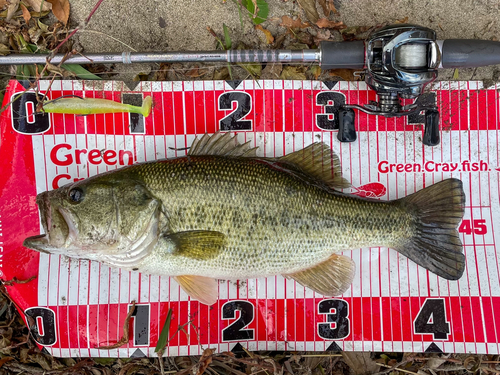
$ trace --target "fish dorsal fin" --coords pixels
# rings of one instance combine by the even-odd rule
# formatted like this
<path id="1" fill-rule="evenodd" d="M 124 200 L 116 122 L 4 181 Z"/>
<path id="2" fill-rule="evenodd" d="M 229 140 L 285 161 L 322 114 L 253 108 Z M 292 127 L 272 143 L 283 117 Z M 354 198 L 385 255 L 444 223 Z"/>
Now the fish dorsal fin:
<path id="1" fill-rule="evenodd" d="M 258 148 L 252 148 L 249 141 L 243 144 L 239 143 L 236 138 L 236 136 L 229 133 L 222 134 L 217 132 L 212 135 L 205 134 L 201 139 L 196 138 L 193 142 L 188 153 L 189 156 L 205 156 L 209 155 L 214 156 L 249 157 L 255 157 Z"/>
<path id="2" fill-rule="evenodd" d="M 279 159 L 279 161 L 291 164 L 298 168 L 303 172 L 310 176 L 323 181 L 331 188 L 336 188 L 340 189 L 349 187 L 350 186 L 349 182 L 342 177 L 340 160 L 336 154 L 331 149 L 328 145 L 322 142 L 316 142 L 305 148 L 284 156 Z"/>
<path id="3" fill-rule="evenodd" d="M 218 297 L 218 284 L 217 280 L 209 277 L 187 275 L 183 275 L 174 277 L 184 291 L 193 298 L 199 301 L 204 304 L 208 305 L 212 305 L 217 301 Z"/>
<path id="4" fill-rule="evenodd" d="M 291 274 L 283 275 L 287 278 L 292 279 L 320 294 L 327 296 L 337 296 L 343 294 L 349 287 L 352 283 L 355 272 L 355 262 L 350 258 L 343 255 L 333 254 L 329 259 L 311 268 Z"/>
<path id="5" fill-rule="evenodd" d="M 224 248 L 226 244 L 226 237 L 222 232 L 212 231 L 194 230 L 190 231 L 180 232 L 164 235 L 163 239 L 172 243 L 173 255 L 179 255 L 198 260 L 205 260 L 217 257 Z"/>

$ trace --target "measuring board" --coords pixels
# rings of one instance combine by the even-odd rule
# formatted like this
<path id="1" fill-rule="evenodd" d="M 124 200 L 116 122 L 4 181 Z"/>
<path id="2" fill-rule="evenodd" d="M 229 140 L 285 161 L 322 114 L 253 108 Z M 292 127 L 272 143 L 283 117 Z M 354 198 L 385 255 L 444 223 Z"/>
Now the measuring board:
<path id="1" fill-rule="evenodd" d="M 340 104 L 365 104 L 376 96 L 364 83 L 301 81 L 250 81 L 144 82 L 131 91 L 120 82 L 53 81 L 39 81 L 39 90 L 51 99 L 66 95 L 107 99 L 139 105 L 145 96 L 153 96 L 153 109 L 150 117 L 127 113 L 83 116 L 35 113 L 37 95 L 15 80 L 10 82 L 3 105 L 22 94 L 1 116 L 0 173 L 0 275 L 3 280 L 35 278 L 28 282 L 7 287 L 38 343 L 54 356 L 105 357 L 155 356 L 154 349 L 168 312 L 172 308 L 171 338 L 164 356 L 198 355 L 208 346 L 220 352 L 230 350 L 238 343 L 249 350 L 439 352 L 500 354 L 500 267 L 496 239 L 500 238 L 500 201 L 499 94 L 496 86 L 484 88 L 481 82 L 437 82 L 426 95 L 426 100 L 435 101 L 441 113 L 441 142 L 436 148 L 422 145 L 424 115 L 392 119 L 356 112 L 357 141 L 350 143 L 338 142 L 334 115 Z M 315 141 L 327 142 L 340 157 L 343 174 L 353 185 L 346 192 L 385 201 L 400 198 L 449 177 L 462 179 L 466 196 L 465 215 L 459 229 L 466 260 L 466 271 L 459 281 L 450 281 L 437 277 L 391 249 L 375 247 L 343 252 L 354 260 L 357 268 L 354 282 L 343 296 L 325 297 L 280 276 L 236 281 L 219 281 L 219 301 L 210 307 L 191 299 L 173 279 L 110 268 L 99 263 L 39 253 L 22 247 L 23 239 L 42 232 L 35 195 L 80 179 L 135 163 L 184 155 L 196 136 L 219 130 L 236 132 L 239 141 L 251 141 L 260 156 L 277 157 L 303 148 Z M 138 304 L 130 323 L 130 341 L 119 349 L 104 350 L 97 347 L 119 342 L 132 300 Z M 174 336 L 180 325 L 186 330 Z"/>

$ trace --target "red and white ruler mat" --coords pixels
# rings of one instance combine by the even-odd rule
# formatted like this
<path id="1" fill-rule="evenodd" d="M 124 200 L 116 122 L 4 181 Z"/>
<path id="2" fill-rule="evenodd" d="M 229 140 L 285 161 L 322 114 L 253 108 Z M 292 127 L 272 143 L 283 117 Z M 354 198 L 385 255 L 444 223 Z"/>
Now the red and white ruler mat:
<path id="1" fill-rule="evenodd" d="M 364 83 L 327 83 L 306 81 L 178 82 L 144 82 L 132 91 L 119 82 L 55 81 L 47 95 L 51 99 L 70 94 L 89 98 L 102 97 L 117 101 L 141 103 L 144 96 L 153 96 L 153 112 L 148 118 L 129 113 L 85 116 L 35 114 L 36 100 L 34 92 L 27 92 L 1 115 L 0 172 L 0 268 L 2 280 L 35 278 L 31 282 L 6 287 L 32 325 L 31 329 L 39 344 L 55 356 L 109 357 L 152 356 L 169 309 L 173 310 L 170 336 L 174 336 L 164 354 L 169 356 L 199 354 L 208 346 L 224 352 L 239 343 L 250 350 L 373 351 L 500 353 L 500 258 L 495 241 L 500 238 L 500 202 L 499 95 L 497 87 L 483 88 L 481 82 L 442 82 L 434 85 L 427 99 L 436 101 L 441 113 L 441 145 L 432 148 L 422 145 L 422 117 L 389 119 L 356 112 L 357 142 L 340 144 L 333 129 L 332 110 L 342 102 L 362 104 L 376 98 Z M 189 298 L 172 279 L 113 269 L 98 263 L 43 254 L 23 248 L 23 239 L 41 232 L 36 194 L 79 179 L 138 162 L 185 155 L 185 151 L 174 151 L 190 145 L 195 136 L 220 129 L 236 131 L 239 139 L 259 146 L 259 156 L 281 156 L 320 140 L 331 145 L 341 159 L 344 176 L 353 183 L 352 193 L 384 200 L 400 198 L 451 176 L 462 179 L 467 197 L 465 216 L 459 228 L 466 258 L 466 271 L 459 281 L 446 281 L 420 267 L 387 247 L 346 251 L 358 265 L 354 283 L 344 295 L 334 298 L 324 297 L 280 276 L 231 282 L 219 281 L 219 302 L 209 307 Z M 103 350 L 97 347 L 116 343 L 121 338 L 123 325 L 132 300 L 137 302 L 137 310 L 130 322 L 130 341 L 119 349 Z M 3 105 L 26 90 L 19 81 L 10 81 Z M 41 94 L 49 88 L 49 82 L 38 83 Z M 173 334 L 183 324 L 186 333 Z"/>

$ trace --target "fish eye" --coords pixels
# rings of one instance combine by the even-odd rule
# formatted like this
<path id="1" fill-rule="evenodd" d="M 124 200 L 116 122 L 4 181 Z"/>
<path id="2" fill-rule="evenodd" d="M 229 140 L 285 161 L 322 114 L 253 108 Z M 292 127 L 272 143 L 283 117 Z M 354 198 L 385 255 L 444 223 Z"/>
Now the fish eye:
<path id="1" fill-rule="evenodd" d="M 80 203 L 84 198 L 84 194 L 81 188 L 74 188 L 70 190 L 68 195 L 71 202 L 74 203 Z"/>

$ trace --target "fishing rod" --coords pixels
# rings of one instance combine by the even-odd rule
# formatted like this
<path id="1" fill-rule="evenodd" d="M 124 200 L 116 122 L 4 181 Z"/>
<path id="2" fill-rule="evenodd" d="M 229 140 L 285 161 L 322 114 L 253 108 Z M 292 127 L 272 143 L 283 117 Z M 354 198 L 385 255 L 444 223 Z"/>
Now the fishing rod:
<path id="1" fill-rule="evenodd" d="M 418 25 L 401 24 L 385 27 L 373 33 L 364 41 L 340 42 L 322 41 L 318 49 L 312 50 L 241 50 L 186 52 L 140 53 L 125 52 L 121 53 L 88 54 L 84 56 L 69 56 L 58 54 L 52 57 L 51 63 L 77 64 L 100 63 L 175 63 L 198 62 L 255 63 L 318 63 L 322 69 L 360 69 L 365 75 L 365 83 L 378 94 L 378 100 L 365 105 L 343 104 L 335 108 L 334 119 L 339 132 L 337 137 L 342 142 L 351 142 L 356 140 L 354 109 L 370 114 L 388 117 L 399 117 L 424 112 L 425 123 L 423 141 L 425 145 L 434 146 L 439 144 L 439 112 L 435 103 L 428 103 L 421 99 L 425 87 L 437 78 L 438 70 L 442 68 L 468 68 L 500 64 L 500 42 L 487 40 L 459 39 L 437 40 L 435 31 Z M 0 56 L 0 65 L 45 64 L 49 55 L 18 55 Z M 404 99 L 414 100 L 409 104 L 401 104 Z"/>

